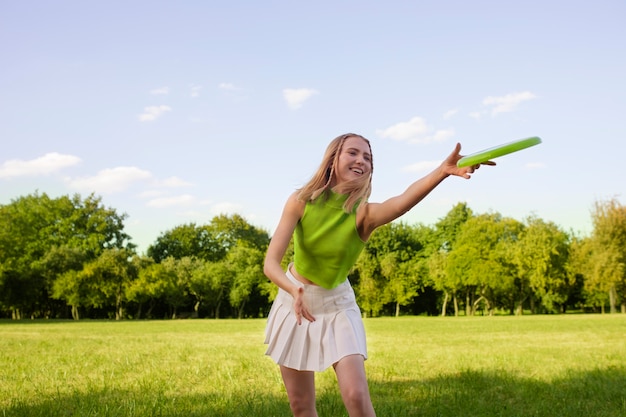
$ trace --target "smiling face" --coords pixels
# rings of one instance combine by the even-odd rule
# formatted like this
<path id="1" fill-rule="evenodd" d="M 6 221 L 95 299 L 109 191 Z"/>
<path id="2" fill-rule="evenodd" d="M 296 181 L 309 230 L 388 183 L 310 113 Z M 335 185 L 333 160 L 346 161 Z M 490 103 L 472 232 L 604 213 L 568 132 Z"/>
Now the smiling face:
<path id="1" fill-rule="evenodd" d="M 334 177 L 332 183 L 333 187 L 344 182 L 356 180 L 369 175 L 372 169 L 372 159 L 370 146 L 364 139 L 354 136 L 346 138 L 340 151 L 334 173 Z"/>

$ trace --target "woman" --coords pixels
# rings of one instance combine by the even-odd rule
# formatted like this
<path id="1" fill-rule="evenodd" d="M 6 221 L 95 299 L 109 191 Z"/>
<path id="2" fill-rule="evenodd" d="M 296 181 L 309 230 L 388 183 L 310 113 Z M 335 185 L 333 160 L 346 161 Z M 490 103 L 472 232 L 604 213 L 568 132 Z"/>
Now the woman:
<path id="1" fill-rule="evenodd" d="M 369 141 L 360 135 L 349 133 L 335 138 L 327 147 L 322 163 L 310 181 L 288 198 L 278 225 L 269 245 L 264 264 L 264 274 L 280 288 L 269 315 L 266 331 L 267 352 L 279 365 L 294 416 L 316 416 L 314 373 L 334 366 L 343 402 L 350 416 L 375 416 L 363 364 L 367 355 L 364 327 L 351 285 L 346 277 L 373 231 L 403 215 L 418 203 L 448 176 L 453 175 L 468 179 L 479 165 L 462 168 L 456 167 L 461 147 L 458 143 L 453 152 L 431 173 L 411 184 L 404 192 L 381 203 L 368 203 L 373 170 L 373 158 Z M 293 235 L 294 241 L 294 262 L 284 271 L 280 264 Z"/>

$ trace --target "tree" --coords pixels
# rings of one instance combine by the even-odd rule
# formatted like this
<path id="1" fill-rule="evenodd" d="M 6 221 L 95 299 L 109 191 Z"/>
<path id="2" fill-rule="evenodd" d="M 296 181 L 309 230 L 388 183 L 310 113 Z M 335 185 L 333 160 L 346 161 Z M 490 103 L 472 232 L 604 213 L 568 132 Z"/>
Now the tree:
<path id="1" fill-rule="evenodd" d="M 163 262 L 166 258 L 180 259 L 187 256 L 208 261 L 217 261 L 223 258 L 226 254 L 225 248 L 220 242 L 209 226 L 199 226 L 194 223 L 190 223 L 175 227 L 172 229 L 163 233 L 159 236 L 154 244 L 149 246 L 147 250 L 147 255 L 152 258 L 158 263 Z"/>
<path id="2" fill-rule="evenodd" d="M 46 291 L 51 297 L 47 300 L 59 299 L 64 297 L 54 297 L 54 285 L 57 280 L 65 274 L 70 274 L 67 276 L 74 276 L 74 273 L 80 271 L 89 259 L 89 255 L 82 249 L 64 245 L 62 246 L 54 246 L 45 254 L 43 258 L 36 262 L 36 268 L 44 278 L 46 285 Z M 78 307 L 79 303 L 75 303 L 76 298 L 70 297 L 73 301 L 65 303 L 71 307 L 71 314 L 74 319 L 79 319 Z M 54 307 L 47 308 L 42 316 L 46 317 L 51 317 Z M 70 283 L 64 283 L 64 285 L 70 285 Z"/>
<path id="3" fill-rule="evenodd" d="M 81 270 L 71 270 L 65 273 L 54 282 L 54 298 L 63 299 L 72 307 L 72 315 L 75 320 L 79 319 L 78 307 L 85 306 L 98 308 L 114 306 L 114 315 L 116 320 L 121 320 L 124 316 L 124 307 L 128 286 L 137 276 L 137 270 L 131 260 L 133 254 L 130 249 L 121 249 L 114 248 L 106 250 L 97 258 L 85 264 Z"/>
<path id="4" fill-rule="evenodd" d="M 96 258 L 103 250 L 113 248 L 134 250 L 134 245 L 130 241 L 130 237 L 123 231 L 126 215 L 119 215 L 114 209 L 103 207 L 101 198 L 91 195 L 83 200 L 78 194 L 71 197 L 63 196 L 53 200 L 45 194 L 37 193 L 13 200 L 10 204 L 0 206 L 0 291 L 2 297 L 0 304 L 13 312 L 13 317 L 20 318 L 27 310 L 31 316 L 56 315 L 49 310 L 49 299 L 53 280 L 57 279 L 59 270 L 55 274 L 41 268 L 47 263 L 53 265 L 52 257 L 46 260 L 48 252 L 63 248 L 67 255 L 72 251 L 80 254 L 81 262 L 87 262 Z"/>
<path id="5" fill-rule="evenodd" d="M 137 277 L 129 282 L 126 288 L 126 300 L 137 305 L 137 309 L 135 315 L 135 319 L 141 319 L 145 313 L 145 317 L 151 317 L 152 311 L 156 304 L 157 300 L 163 296 L 165 292 L 166 283 L 162 276 L 163 266 L 155 263 L 153 259 L 146 256 L 136 256 L 131 260 L 137 272 Z M 144 314 L 143 309 L 145 304 L 148 304 L 148 309 Z"/>
<path id="6" fill-rule="evenodd" d="M 465 293 L 465 306 L 467 315 L 473 315 L 481 302 L 485 303 L 489 314 L 493 314 L 496 304 L 496 296 L 512 286 L 513 277 L 511 277 L 509 269 L 502 258 L 506 251 L 505 247 L 516 240 L 522 225 L 514 219 L 504 218 L 498 213 L 479 215 L 471 218 L 461 227 L 453 248 L 448 255 L 446 275 L 449 282 L 448 286 L 452 288 L 462 288 Z"/>
<path id="7" fill-rule="evenodd" d="M 604 274 L 607 265 L 604 258 L 608 255 L 599 248 L 597 240 L 592 237 L 574 238 L 571 245 L 569 268 L 570 274 L 575 277 L 582 277 L 583 281 L 584 305 L 594 309 L 598 308 L 604 313 L 605 306 L 610 304 L 609 293 L 611 292 L 605 283 Z"/>
<path id="8" fill-rule="evenodd" d="M 240 244 L 230 250 L 227 260 L 232 276 L 232 283 L 229 294 L 229 299 L 231 306 L 237 310 L 237 317 L 242 318 L 245 305 L 249 300 L 251 295 L 265 279 L 263 271 L 263 261 L 264 253 L 257 248 L 247 246 Z"/>
<path id="9" fill-rule="evenodd" d="M 194 257 L 198 259 L 214 262 L 224 259 L 231 248 L 237 245 L 238 241 L 244 241 L 248 246 L 257 248 L 264 251 L 269 243 L 268 233 L 249 224 L 245 219 L 238 215 L 227 216 L 221 215 L 213 218 L 210 224 L 199 226 L 193 223 L 178 226 L 161 234 L 155 243 L 148 247 L 147 254 L 157 262 L 161 262 L 168 257 L 179 259 L 186 256 Z"/>
<path id="10" fill-rule="evenodd" d="M 166 283 L 164 296 L 167 303 L 171 308 L 171 318 L 176 320 L 180 308 L 189 304 L 190 300 L 190 284 L 195 273 L 202 266 L 202 262 L 193 257 L 186 256 L 180 259 L 176 259 L 172 257 L 165 259 L 162 263 L 164 270 L 163 276 Z"/>
<path id="11" fill-rule="evenodd" d="M 228 252 L 229 249 L 236 246 L 240 242 L 246 242 L 246 246 L 265 251 L 269 243 L 269 236 L 267 232 L 252 225 L 245 220 L 242 216 L 235 214 L 228 216 L 223 214 L 213 218 L 209 226 L 210 229 L 217 238 L 223 248 Z"/>
<path id="12" fill-rule="evenodd" d="M 397 318 L 400 314 L 400 307 L 408 305 L 418 293 L 418 279 L 420 275 L 418 261 L 412 258 L 404 260 L 400 259 L 402 255 L 396 252 L 392 252 L 383 256 L 380 262 L 382 275 L 386 278 L 386 282 L 383 299 L 388 302 L 393 302 L 395 305 L 395 315 Z"/>
<path id="13" fill-rule="evenodd" d="M 204 304 L 212 310 L 212 316 L 217 320 L 220 316 L 220 310 L 232 283 L 232 276 L 227 260 L 222 260 L 215 262 L 204 261 L 200 267 L 195 270 L 190 283 L 190 292 L 197 300 L 193 310 L 197 313 L 201 305 Z"/>
<path id="14" fill-rule="evenodd" d="M 357 261 L 356 266 L 359 278 L 357 287 L 360 304 L 365 311 L 375 315 L 379 313 L 385 304 L 391 303 L 395 304 L 394 315 L 399 315 L 400 306 L 408 305 L 425 285 L 427 277 L 422 258 L 419 254 L 423 251 L 424 245 L 419 238 L 418 229 L 401 222 L 393 222 L 377 229 L 370 238 L 363 252 Z"/>
<path id="15" fill-rule="evenodd" d="M 453 249 L 458 234 L 463 224 L 473 217 L 473 213 L 466 203 L 457 203 L 446 215 L 445 217 L 440 219 L 435 225 L 434 233 L 435 237 L 435 241 L 438 250 L 443 250 L 447 252 Z"/>
<path id="16" fill-rule="evenodd" d="M 447 260 L 449 252 L 455 247 L 457 236 L 463 224 L 473 217 L 473 213 L 466 203 L 458 203 L 441 219 L 435 224 L 434 233 L 433 246 L 429 252 L 428 264 L 429 272 L 433 285 L 435 289 L 444 293 L 444 298 L 441 309 L 441 315 L 445 316 L 449 299 L 452 298 L 455 316 L 458 316 L 459 311 L 457 295 L 462 286 L 460 282 L 447 276 Z"/>
<path id="17" fill-rule="evenodd" d="M 373 317 L 378 316 L 383 307 L 383 301 L 380 296 L 384 284 L 382 279 L 382 275 L 380 271 L 380 265 L 376 257 L 372 252 L 368 251 L 367 247 L 359 256 L 355 265 L 355 270 L 353 274 L 358 276 L 357 284 L 355 286 L 355 294 L 364 317 L 371 316 Z"/>
<path id="18" fill-rule="evenodd" d="M 592 237 L 595 242 L 594 247 L 594 264 L 598 270 L 594 276 L 597 286 L 608 292 L 611 313 L 616 312 L 618 303 L 621 304 L 621 312 L 626 314 L 626 207 L 614 198 L 609 200 L 596 202 L 592 216 L 594 228 Z"/>
<path id="19" fill-rule="evenodd" d="M 571 282 L 567 267 L 569 256 L 569 236 L 553 223 L 544 221 L 535 217 L 529 217 L 527 221 L 527 225 L 521 234 L 514 253 L 514 261 L 518 268 L 519 274 L 519 292 L 520 296 L 517 307 L 517 313 L 521 314 L 522 304 L 524 300 L 532 295 L 538 298 L 544 308 L 549 312 L 563 312 L 573 281 Z"/>

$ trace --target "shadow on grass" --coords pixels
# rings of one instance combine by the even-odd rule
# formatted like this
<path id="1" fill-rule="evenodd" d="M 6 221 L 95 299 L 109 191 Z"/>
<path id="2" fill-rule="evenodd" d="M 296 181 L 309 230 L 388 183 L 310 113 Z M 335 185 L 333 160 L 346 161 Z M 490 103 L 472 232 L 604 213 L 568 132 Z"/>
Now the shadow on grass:
<path id="1" fill-rule="evenodd" d="M 622 417 L 626 415 L 626 368 L 619 368 L 572 374 L 551 383 L 535 380 L 532 376 L 520 377 L 475 371 L 468 371 L 427 380 L 385 381 L 370 381 L 371 393 L 378 416 L 452 416 L 549 417 Z M 176 417 L 238 416 L 253 417 L 290 415 L 286 396 L 267 394 L 262 386 L 243 387 L 239 396 L 223 396 L 219 394 L 189 395 L 183 392 L 168 395 L 151 392 L 108 390 L 54 397 L 28 404 L 24 403 L 16 404 L 0 412 L 0 416 L 15 417 L 107 416 L 114 417 Z M 347 416 L 337 389 L 318 393 L 318 409 L 320 417 Z"/>

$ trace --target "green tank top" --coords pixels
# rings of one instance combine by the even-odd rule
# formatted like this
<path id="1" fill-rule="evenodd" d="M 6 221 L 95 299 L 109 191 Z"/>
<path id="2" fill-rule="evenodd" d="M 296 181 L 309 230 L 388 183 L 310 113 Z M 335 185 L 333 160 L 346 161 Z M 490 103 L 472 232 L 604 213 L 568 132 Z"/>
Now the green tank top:
<path id="1" fill-rule="evenodd" d="M 294 265 L 297 272 L 314 283 L 324 288 L 331 289 L 343 283 L 365 245 L 358 233 L 356 226 L 356 208 L 350 213 L 344 212 L 343 205 L 348 196 L 330 191 L 328 201 L 322 195 L 315 201 L 306 203 L 302 217 L 296 226 L 294 234 Z"/>

